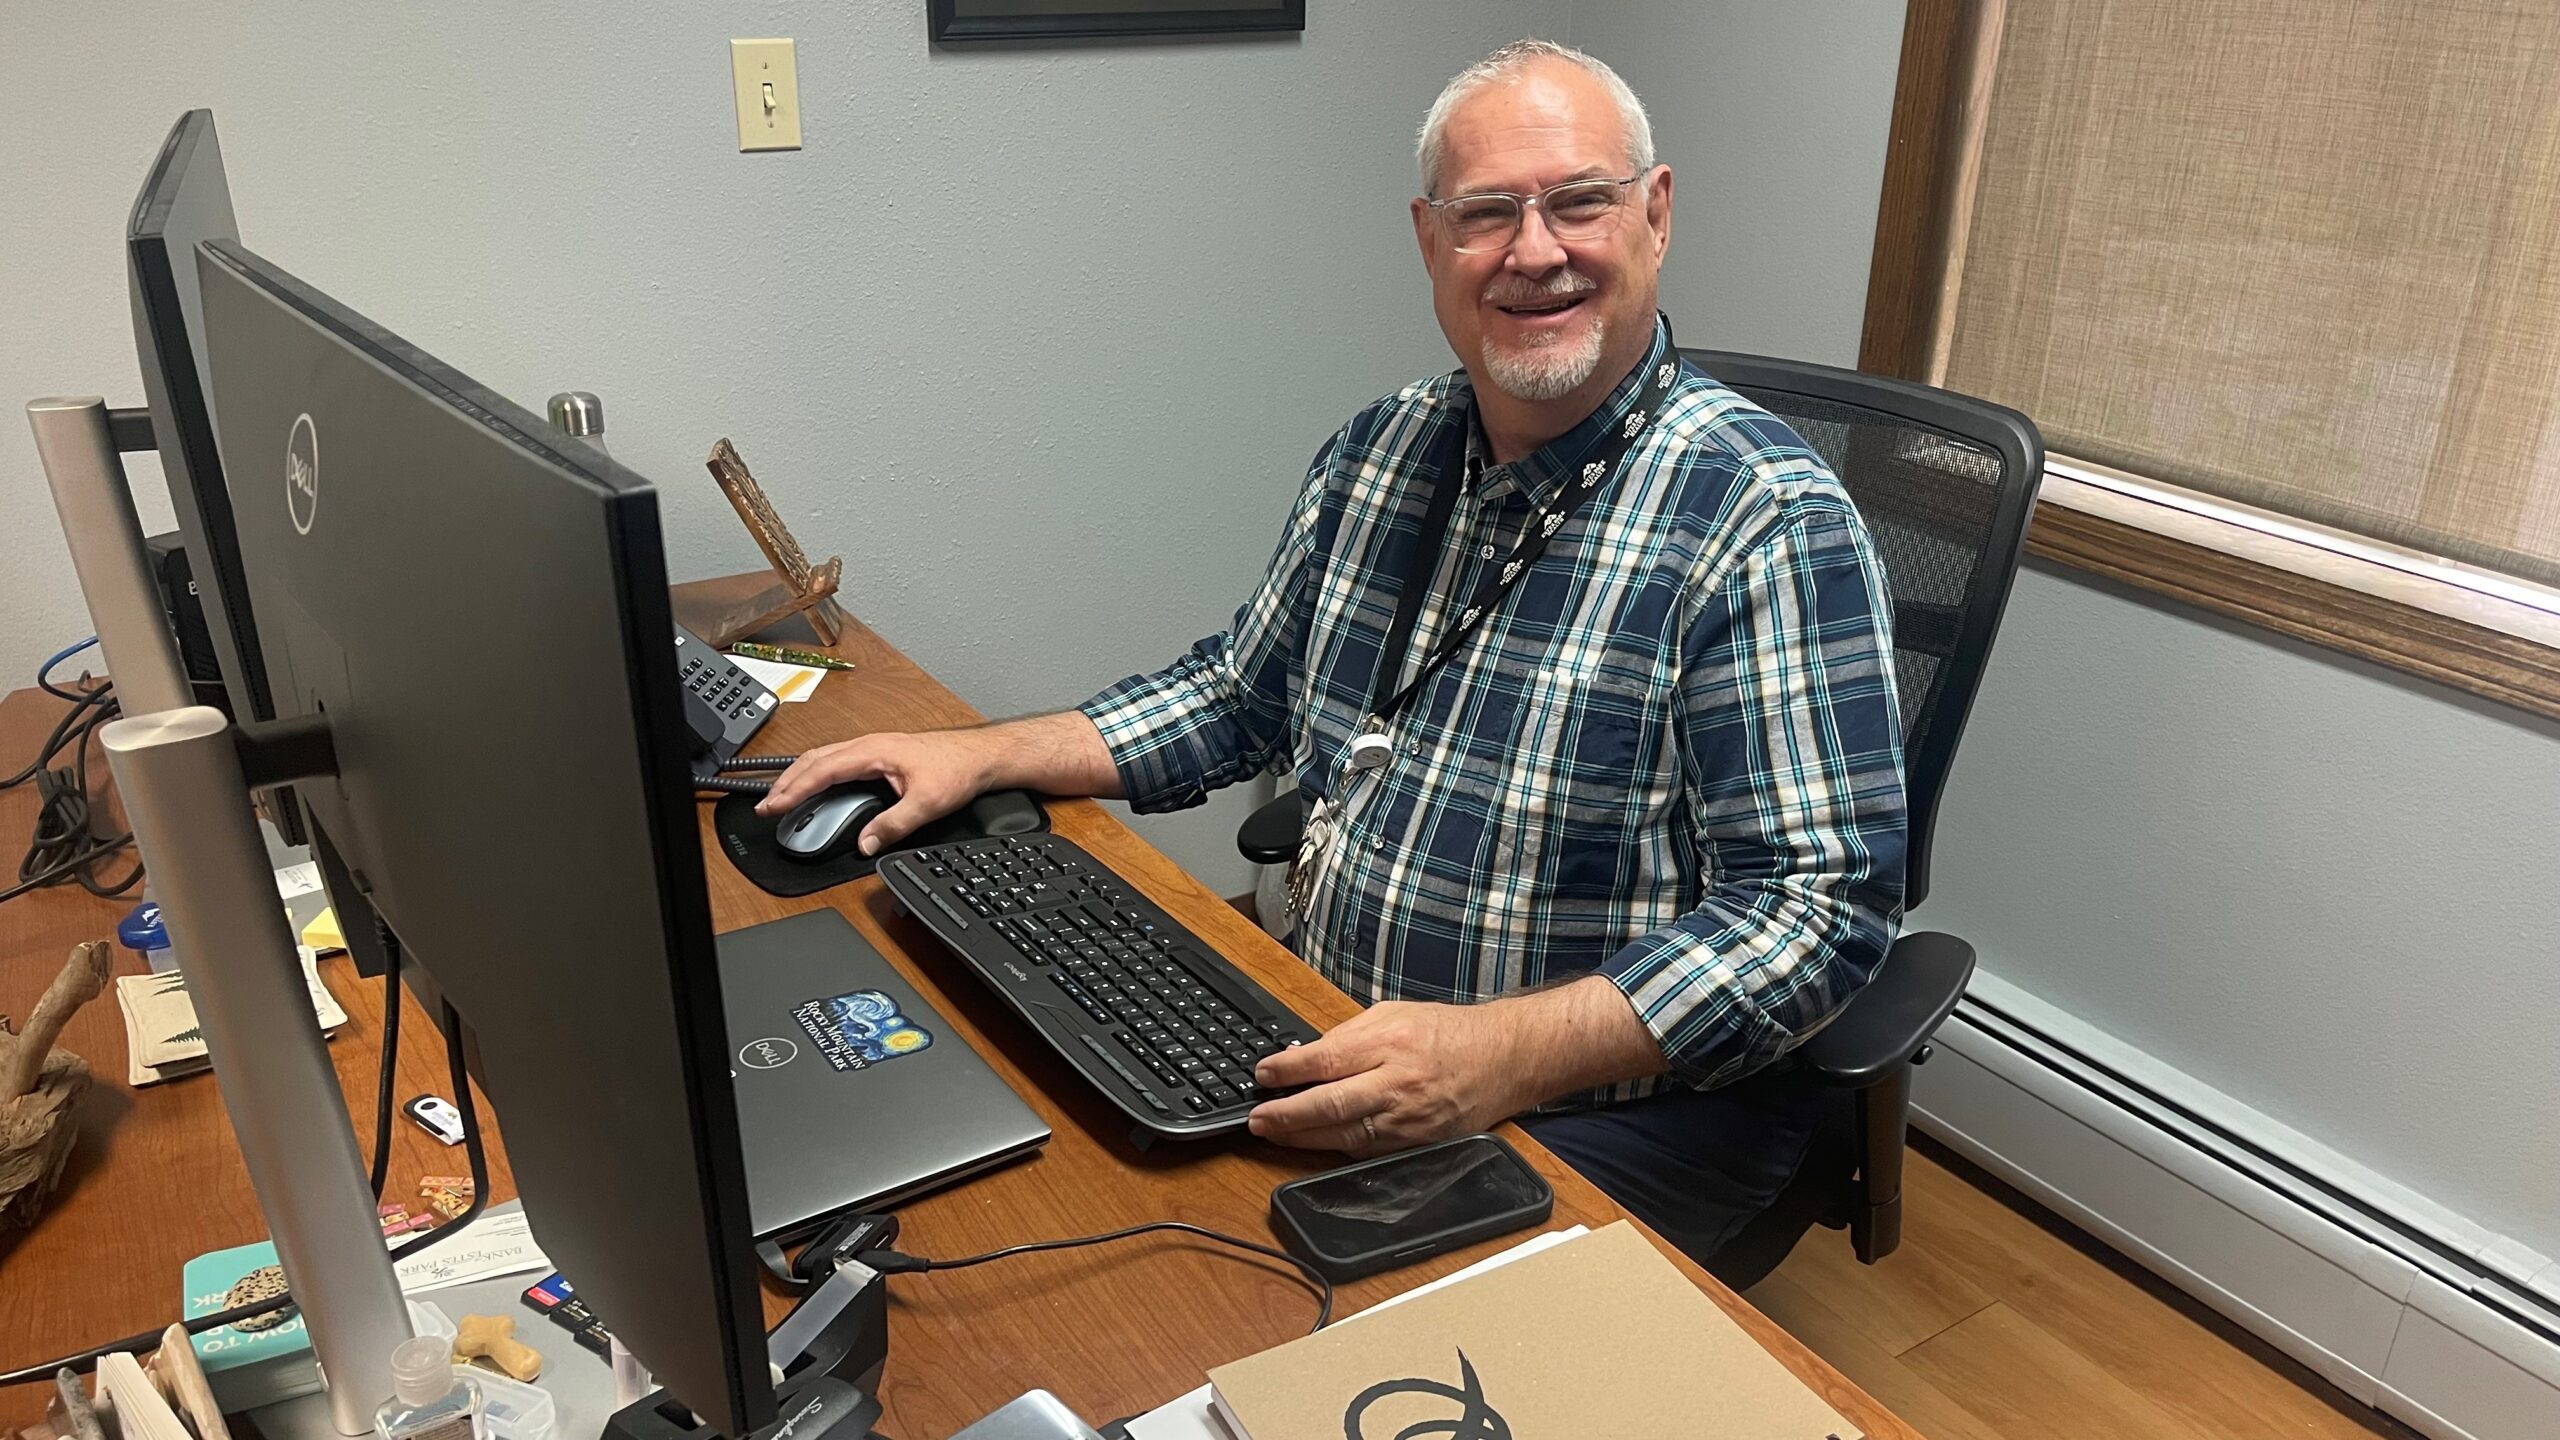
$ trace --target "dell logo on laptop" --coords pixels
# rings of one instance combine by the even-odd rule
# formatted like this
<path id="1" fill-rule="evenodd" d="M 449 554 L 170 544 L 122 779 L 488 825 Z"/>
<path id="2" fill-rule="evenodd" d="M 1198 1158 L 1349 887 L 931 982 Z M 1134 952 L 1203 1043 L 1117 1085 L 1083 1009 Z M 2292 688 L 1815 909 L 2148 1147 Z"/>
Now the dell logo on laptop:
<path id="1" fill-rule="evenodd" d="M 307 412 L 297 417 L 289 433 L 285 462 L 289 515 L 298 534 L 308 535 L 315 520 L 318 501 L 318 451 L 315 424 Z"/>

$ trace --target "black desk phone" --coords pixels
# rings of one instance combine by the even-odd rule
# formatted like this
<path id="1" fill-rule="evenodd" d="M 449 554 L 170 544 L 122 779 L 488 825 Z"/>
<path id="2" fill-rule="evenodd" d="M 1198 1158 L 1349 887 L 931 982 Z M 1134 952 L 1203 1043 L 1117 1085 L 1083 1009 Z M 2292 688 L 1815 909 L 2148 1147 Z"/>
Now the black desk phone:
<path id="1" fill-rule="evenodd" d="M 675 641 L 686 718 L 690 728 L 694 771 L 698 780 L 717 773 L 723 763 L 733 759 L 772 714 L 778 702 L 776 695 L 730 659 L 681 626 L 676 626 Z"/>

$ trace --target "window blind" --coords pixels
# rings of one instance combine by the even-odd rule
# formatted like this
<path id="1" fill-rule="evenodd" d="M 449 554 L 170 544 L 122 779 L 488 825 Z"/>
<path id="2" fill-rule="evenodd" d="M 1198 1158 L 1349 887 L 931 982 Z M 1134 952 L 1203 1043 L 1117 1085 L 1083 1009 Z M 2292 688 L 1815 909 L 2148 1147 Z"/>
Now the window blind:
<path id="1" fill-rule="evenodd" d="M 2560 0 L 2318 0 L 2009 0 L 1947 344 L 1946 386 L 2013 405 L 2035 418 L 2054 451 L 2552 585 L 2560 585 Z"/>

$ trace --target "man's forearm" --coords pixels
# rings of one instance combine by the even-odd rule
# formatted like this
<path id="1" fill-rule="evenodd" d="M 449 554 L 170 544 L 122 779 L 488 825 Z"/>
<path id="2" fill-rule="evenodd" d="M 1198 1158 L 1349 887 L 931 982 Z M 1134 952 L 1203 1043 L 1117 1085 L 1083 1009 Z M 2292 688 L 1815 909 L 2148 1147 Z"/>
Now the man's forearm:
<path id="1" fill-rule="evenodd" d="M 1090 719 L 1080 711 L 1070 711 L 992 724 L 969 732 L 980 746 L 980 790 L 1019 788 L 1052 795 L 1121 798 L 1123 790 L 1118 770 L 1102 737 Z"/>
<path id="2" fill-rule="evenodd" d="M 1510 1040 L 1506 1048 L 1513 1059 L 1516 1110 L 1525 1110 L 1563 1095 L 1663 1073 L 1669 1068 L 1657 1040 L 1637 1015 L 1623 992 L 1606 977 L 1593 975 L 1549 988 L 1490 1001 L 1485 1008 L 1500 1017 Z"/>

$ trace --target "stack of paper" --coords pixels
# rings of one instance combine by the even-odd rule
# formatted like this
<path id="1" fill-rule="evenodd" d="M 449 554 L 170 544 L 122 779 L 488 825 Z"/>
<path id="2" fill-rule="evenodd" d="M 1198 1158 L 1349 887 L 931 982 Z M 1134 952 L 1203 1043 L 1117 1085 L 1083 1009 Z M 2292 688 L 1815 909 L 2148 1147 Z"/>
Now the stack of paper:
<path id="1" fill-rule="evenodd" d="M 116 990 L 124 1020 L 128 1055 L 128 1084 L 138 1087 L 208 1069 L 211 1063 L 183 972 L 171 971 L 117 977 Z M 349 1019 L 318 975 L 315 952 L 307 947 L 296 947 L 316 1016 L 324 1032 L 333 1033 Z"/>
<path id="2" fill-rule="evenodd" d="M 809 699 L 828 672 L 820 668 L 733 654 L 725 657 L 774 693 L 783 702 L 803 702 Z"/>
<path id="3" fill-rule="evenodd" d="M 167 1398 L 163 1397 L 132 1354 L 117 1352 L 101 1357 L 97 1366 L 98 1391 L 110 1401 L 121 1440 L 196 1440 Z"/>

